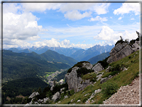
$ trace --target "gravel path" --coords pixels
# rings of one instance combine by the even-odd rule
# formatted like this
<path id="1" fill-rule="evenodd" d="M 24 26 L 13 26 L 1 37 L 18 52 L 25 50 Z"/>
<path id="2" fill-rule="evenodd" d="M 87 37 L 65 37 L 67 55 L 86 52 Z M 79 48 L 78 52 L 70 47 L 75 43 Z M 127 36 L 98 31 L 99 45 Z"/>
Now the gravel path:
<path id="1" fill-rule="evenodd" d="M 125 86 L 121 86 L 119 90 L 118 89 L 117 93 L 114 94 L 108 99 L 103 102 L 105 104 L 139 104 L 139 94 L 140 96 L 139 91 L 139 77 L 138 77 L 134 79 L 130 85 Z"/>

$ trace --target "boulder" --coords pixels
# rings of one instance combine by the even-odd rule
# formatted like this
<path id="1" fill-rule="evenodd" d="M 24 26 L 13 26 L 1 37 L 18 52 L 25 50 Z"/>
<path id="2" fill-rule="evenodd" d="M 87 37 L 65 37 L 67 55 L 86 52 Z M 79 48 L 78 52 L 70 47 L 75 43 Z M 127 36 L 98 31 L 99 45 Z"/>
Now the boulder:
<path id="1" fill-rule="evenodd" d="M 65 97 L 64 95 L 64 99 L 68 98 L 67 94 Z"/>
<path id="2" fill-rule="evenodd" d="M 97 81 L 100 80 L 103 74 L 102 72 L 101 74 L 97 75 Z"/>
<path id="3" fill-rule="evenodd" d="M 108 66 L 106 70 L 106 72 L 110 72 L 110 69 L 113 67 L 109 66 Z"/>
<path id="4" fill-rule="evenodd" d="M 52 99 L 54 102 L 58 100 L 59 98 L 60 100 L 60 94 L 61 93 L 57 92 L 53 95 Z"/>
<path id="5" fill-rule="evenodd" d="M 101 84 L 105 82 L 113 76 L 109 75 L 108 77 L 103 78 L 102 77 L 100 82 Z"/>
<path id="6" fill-rule="evenodd" d="M 43 99 L 39 99 L 38 102 L 39 103 L 43 103 Z"/>
<path id="7" fill-rule="evenodd" d="M 87 69 L 90 69 L 94 66 L 92 64 L 84 62 L 83 64 L 82 62 L 83 66 L 81 66 Z"/>
<path id="8" fill-rule="evenodd" d="M 61 92 L 66 89 L 64 87 L 60 89 L 60 93 Z"/>
<path id="9" fill-rule="evenodd" d="M 101 82 L 101 84 L 107 81 L 108 79 L 106 76 L 105 78 L 101 78 L 100 84 Z"/>
<path id="10" fill-rule="evenodd" d="M 29 97 L 29 98 L 33 98 L 38 95 L 40 94 L 37 92 L 33 92 Z"/>
<path id="11" fill-rule="evenodd" d="M 46 98 L 43 99 L 43 103 L 45 103 L 50 100 L 47 96 Z"/>
<path id="12" fill-rule="evenodd" d="M 64 84 L 64 80 L 62 78 L 59 82 L 60 85 Z"/>
<path id="13" fill-rule="evenodd" d="M 81 68 L 75 66 L 75 67 L 72 68 L 71 72 L 66 74 L 65 77 L 66 80 L 68 85 L 68 89 L 71 90 L 73 89 L 75 93 L 76 92 L 83 90 L 86 86 L 87 86 L 91 84 L 90 80 L 84 80 L 80 77 L 77 77 L 77 70 Z M 83 66 L 81 66 L 88 69 L 92 69 L 92 64 L 84 62 L 83 64 L 82 62 Z"/>
<path id="14" fill-rule="evenodd" d="M 99 63 L 98 63 L 91 69 L 95 71 L 94 72 L 98 74 L 98 72 L 103 70 L 104 69 L 102 65 Z"/>

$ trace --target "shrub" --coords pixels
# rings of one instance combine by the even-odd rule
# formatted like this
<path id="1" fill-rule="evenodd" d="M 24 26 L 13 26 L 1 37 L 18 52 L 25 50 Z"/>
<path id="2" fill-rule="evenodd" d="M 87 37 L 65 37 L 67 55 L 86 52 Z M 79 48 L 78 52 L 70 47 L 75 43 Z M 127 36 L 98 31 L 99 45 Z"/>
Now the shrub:
<path id="1" fill-rule="evenodd" d="M 90 79 L 90 82 L 95 82 L 97 78 L 96 79 L 96 75 L 93 71 L 93 73 L 89 73 L 85 75 L 82 76 L 82 79 L 86 80 Z"/>
<path id="2" fill-rule="evenodd" d="M 82 61 L 80 62 L 79 62 L 76 64 L 71 68 L 68 69 L 67 73 L 70 73 L 73 67 L 81 67 L 84 65 L 81 63 L 85 63 L 83 62 L 88 63 L 90 62 L 86 61 Z"/>
<path id="3" fill-rule="evenodd" d="M 121 40 L 118 40 L 115 45 L 115 47 L 118 43 L 122 43 L 121 44 L 125 41 Z"/>
<path id="4" fill-rule="evenodd" d="M 103 84 L 102 83 L 102 87 L 101 85 L 102 92 L 105 97 L 109 97 L 110 96 L 116 92 L 118 88 L 118 85 L 116 83 L 112 82 L 107 82 Z"/>
<path id="5" fill-rule="evenodd" d="M 131 40 L 129 44 L 131 47 L 135 42 L 136 40 Z"/>
<path id="6" fill-rule="evenodd" d="M 107 60 L 109 57 L 108 55 L 108 57 L 101 61 L 96 62 L 99 63 L 105 68 L 108 66 Z"/>
<path id="7" fill-rule="evenodd" d="M 86 68 L 81 68 L 77 70 L 77 77 L 81 77 L 86 74 L 89 73 L 94 72 L 94 70 L 90 70 Z"/>

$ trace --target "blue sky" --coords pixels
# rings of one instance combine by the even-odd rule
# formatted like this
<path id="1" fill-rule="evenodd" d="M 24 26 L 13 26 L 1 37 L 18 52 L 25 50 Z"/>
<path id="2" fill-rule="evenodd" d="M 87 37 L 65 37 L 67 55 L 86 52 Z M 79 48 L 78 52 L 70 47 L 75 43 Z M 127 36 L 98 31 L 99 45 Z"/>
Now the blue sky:
<path id="1" fill-rule="evenodd" d="M 3 3 L 3 28 L 4 26 L 3 33 L 4 31 L 3 38 L 3 47 L 5 48 L 20 47 L 24 48 L 37 47 L 47 46 L 52 47 L 58 47 L 58 46 L 67 48 L 74 47 L 86 49 L 98 44 L 101 45 L 114 45 L 116 41 L 120 39 L 120 35 L 125 39 L 129 39 L 129 40 L 137 38 L 135 31 L 140 31 L 140 7 L 139 3 L 38 3 L 17 3 L 19 4 L 13 3 Z"/>

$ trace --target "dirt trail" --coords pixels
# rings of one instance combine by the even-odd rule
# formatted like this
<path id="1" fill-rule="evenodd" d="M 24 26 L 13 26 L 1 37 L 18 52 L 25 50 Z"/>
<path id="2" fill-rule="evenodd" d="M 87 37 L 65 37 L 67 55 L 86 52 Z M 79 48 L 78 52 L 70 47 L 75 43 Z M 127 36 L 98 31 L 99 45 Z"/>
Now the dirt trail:
<path id="1" fill-rule="evenodd" d="M 139 104 L 139 95 L 140 97 L 139 90 L 139 77 L 138 77 L 134 79 L 130 85 L 125 86 L 121 86 L 119 90 L 118 89 L 117 93 L 114 94 L 108 99 L 103 102 L 105 104 Z"/>

